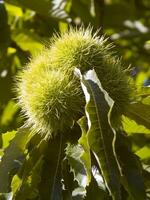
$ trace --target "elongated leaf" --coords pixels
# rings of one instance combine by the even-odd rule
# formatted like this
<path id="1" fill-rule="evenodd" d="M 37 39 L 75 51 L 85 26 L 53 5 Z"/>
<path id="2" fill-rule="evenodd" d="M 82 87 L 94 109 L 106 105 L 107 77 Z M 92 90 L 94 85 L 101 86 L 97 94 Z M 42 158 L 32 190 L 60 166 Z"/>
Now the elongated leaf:
<path id="1" fill-rule="evenodd" d="M 27 196 L 31 198 L 33 195 L 34 197 L 38 195 L 38 185 L 40 182 L 40 174 L 42 169 L 44 153 L 47 147 L 47 141 L 43 139 L 37 146 L 35 146 L 29 154 L 28 157 L 24 163 L 20 170 L 19 176 L 21 180 L 16 184 L 15 183 L 15 182 L 12 183 L 13 193 L 13 198 L 16 200 L 22 198 L 20 199 L 25 200 Z M 15 185 L 15 187 L 13 187 L 14 183 Z"/>
<path id="2" fill-rule="evenodd" d="M 128 192 L 131 198 L 138 200 L 146 200 L 146 196 L 144 183 L 142 175 L 142 167 L 139 160 L 137 156 L 132 153 L 130 149 L 130 145 L 127 136 L 123 133 L 118 131 L 117 133 L 116 142 L 116 150 L 122 170 L 123 176 L 123 182 L 124 186 Z"/>
<path id="3" fill-rule="evenodd" d="M 21 187 L 20 188 L 20 184 L 17 183 L 17 190 L 13 196 L 13 199 L 18 200 L 23 199 L 21 200 L 26 200 L 27 198 L 31 199 L 35 199 L 39 194 L 38 189 L 38 185 L 40 181 L 40 173 L 42 168 L 43 162 L 43 158 L 41 155 L 32 169 L 31 173 L 30 173 L 29 177 L 22 181 L 23 180 L 21 180 L 17 182 L 21 183 Z M 15 181 L 13 181 L 13 184 L 15 184 Z M 15 191 L 14 189 L 13 192 Z"/>
<path id="4" fill-rule="evenodd" d="M 37 190 L 39 182 L 40 182 L 40 174 L 43 162 L 42 157 L 40 157 L 33 168 L 32 167 L 32 172 L 31 172 L 29 177 L 24 181 L 22 186 L 20 187 L 19 187 L 22 182 L 22 180 L 19 176 L 15 175 L 12 181 L 12 187 L 13 195 L 13 199 L 18 200 L 23 199 L 21 200 L 26 200 L 27 198 L 31 199 L 35 199 L 38 195 L 38 190 Z"/>
<path id="5" fill-rule="evenodd" d="M 137 123 L 141 125 L 143 125 L 147 128 L 150 129 L 150 105 L 139 103 L 133 103 L 135 104 L 130 104 L 127 109 L 126 113 L 124 113 L 126 116 L 132 119 Z"/>
<path id="6" fill-rule="evenodd" d="M 6 193 L 10 191 L 10 184 L 12 177 L 12 176 L 20 166 L 21 165 L 23 160 L 24 160 L 24 152 L 26 145 L 29 140 L 31 136 L 30 131 L 27 129 L 19 129 L 18 132 L 11 142 L 9 146 L 6 149 L 0 163 L 0 192 L 2 193 Z"/>
<path id="7" fill-rule="evenodd" d="M 61 178 L 62 180 L 61 167 L 61 163 L 63 159 L 64 155 L 63 154 L 64 144 L 61 133 L 59 133 L 61 134 L 49 141 L 48 145 L 48 149 L 46 153 L 45 152 L 44 162 L 41 175 L 41 181 L 39 185 L 39 190 L 40 200 L 62 200 L 62 185 Z"/>
<path id="8" fill-rule="evenodd" d="M 80 158 L 85 168 L 87 175 L 87 181 L 86 185 L 90 185 L 89 184 L 91 180 L 91 161 L 90 148 L 88 140 L 87 129 L 87 121 L 85 117 L 84 117 L 79 120 L 79 124 L 82 130 L 82 135 L 79 140 L 78 143 L 82 146 L 84 151 L 82 152 L 84 153 L 82 153 Z"/>
<path id="9" fill-rule="evenodd" d="M 108 93 L 103 89 L 99 80 L 98 79 L 96 74 L 94 70 L 89 70 L 85 75 L 81 76 L 82 86 L 86 99 L 86 115 L 88 119 L 88 127 L 89 125 L 88 136 L 89 144 L 91 149 L 94 153 L 101 169 L 102 174 L 106 183 L 108 189 L 114 200 L 115 199 L 121 199 L 120 192 L 120 176 L 118 167 L 115 155 L 114 154 L 114 150 L 113 143 L 115 136 L 115 132 L 111 127 L 109 122 L 109 118 L 108 118 L 110 110 L 112 107 L 114 102 L 113 101 L 108 95 Z"/>

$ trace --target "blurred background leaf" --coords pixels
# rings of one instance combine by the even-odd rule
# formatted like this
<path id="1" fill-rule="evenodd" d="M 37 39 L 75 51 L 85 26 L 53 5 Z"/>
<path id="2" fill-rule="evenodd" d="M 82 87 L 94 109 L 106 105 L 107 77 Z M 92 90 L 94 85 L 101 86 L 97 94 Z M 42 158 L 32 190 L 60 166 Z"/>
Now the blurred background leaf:
<path id="1" fill-rule="evenodd" d="M 83 25 L 86 27 L 90 24 L 94 30 L 100 29 L 99 34 L 104 33 L 109 39 L 109 41 L 113 41 L 116 46 L 114 51 L 122 57 L 126 66 L 128 66 L 132 63 L 130 72 L 128 72 L 137 90 L 138 94 L 135 98 L 143 104 L 145 108 L 141 110 L 140 118 L 144 118 L 145 123 L 139 123 L 139 119 L 135 122 L 131 116 L 122 116 L 123 126 L 132 145 L 132 149 L 139 157 L 142 161 L 143 166 L 150 166 L 150 149 L 149 110 L 146 109 L 150 106 L 150 0 L 65 0 L 44 0 L 40 1 L 32 0 L 0 0 L 0 155 L 3 155 L 3 150 L 7 147 L 9 143 L 15 136 L 17 128 L 23 125 L 24 120 L 20 113 L 20 109 L 16 102 L 16 95 L 13 88 L 14 88 L 15 78 L 19 71 L 28 63 L 29 59 L 43 49 L 44 45 L 47 44 L 54 32 L 63 32 L 68 29 L 69 25 L 76 27 Z M 150 188 L 150 184 L 148 181 L 149 173 L 147 169 L 145 172 L 147 187 Z M 93 186 L 95 183 L 89 186 L 89 190 L 93 190 Z M 40 164 L 36 167 L 40 169 Z M 138 119 L 135 115 L 134 118 Z"/>

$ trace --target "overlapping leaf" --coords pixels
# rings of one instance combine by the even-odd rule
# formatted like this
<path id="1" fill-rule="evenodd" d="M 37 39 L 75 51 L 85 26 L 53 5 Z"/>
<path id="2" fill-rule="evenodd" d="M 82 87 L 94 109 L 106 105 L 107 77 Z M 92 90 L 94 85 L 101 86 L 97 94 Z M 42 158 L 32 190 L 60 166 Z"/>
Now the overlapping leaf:
<path id="1" fill-rule="evenodd" d="M 29 140 L 31 136 L 30 131 L 27 129 L 19 129 L 19 130 L 16 135 L 11 142 L 4 152 L 4 154 L 0 163 L 0 192 L 2 193 L 6 193 L 10 191 L 10 184 L 12 177 L 20 167 L 25 157 L 24 154 L 25 149 L 26 145 Z"/>
<path id="2" fill-rule="evenodd" d="M 39 188 L 39 196 L 40 200 L 47 200 L 48 198 L 51 200 L 62 200 L 62 179 L 61 164 L 64 156 L 63 154 L 64 144 L 61 133 L 59 135 L 48 142 L 48 148 L 45 154 L 44 159 L 44 163 L 42 168 L 41 177 L 41 181 L 38 188 Z"/>
<path id="3" fill-rule="evenodd" d="M 82 135 L 79 140 L 78 142 L 83 148 L 83 152 L 80 157 L 80 159 L 81 159 L 86 171 L 87 175 L 87 181 L 86 185 L 90 185 L 89 184 L 91 180 L 91 170 L 92 172 L 91 165 L 91 161 L 90 148 L 88 140 L 87 129 L 87 121 L 85 117 L 84 117 L 79 120 L 79 124 L 82 130 Z"/>
<path id="4" fill-rule="evenodd" d="M 79 144 L 74 145 L 68 144 L 66 150 L 66 157 L 68 161 L 70 166 L 70 170 L 73 172 L 74 176 L 74 178 L 78 183 L 80 187 L 84 187 L 85 188 L 86 186 L 88 181 L 87 180 L 87 175 L 85 169 L 85 168 L 81 159 L 81 155 L 84 153 L 83 148 L 78 145 Z"/>
<path id="5" fill-rule="evenodd" d="M 110 109 L 112 108 L 113 104 L 113 100 L 108 96 L 107 92 L 103 89 L 99 80 L 98 79 L 96 74 L 94 70 L 90 70 L 84 75 L 83 76 L 80 74 L 81 79 L 82 83 L 82 87 L 85 95 L 86 101 L 86 115 L 88 119 L 88 124 L 89 128 L 88 133 L 88 138 L 89 144 L 91 149 L 95 155 L 101 169 L 102 173 L 103 176 L 106 183 L 107 187 L 113 198 L 118 200 L 121 199 L 120 188 L 120 175 L 119 170 L 114 152 L 113 142 L 115 137 L 115 132 L 112 128 L 109 122 L 109 118 Z"/>
<path id="6" fill-rule="evenodd" d="M 134 104 L 130 104 L 127 109 L 126 113 L 124 113 L 126 116 L 132 119 L 138 123 L 138 124 L 143 125 L 147 128 L 150 129 L 150 105 L 141 103 L 132 103 Z"/>
<path id="7" fill-rule="evenodd" d="M 20 179 L 17 184 L 16 179 L 12 182 L 12 187 L 14 199 L 19 200 L 20 197 L 22 200 L 26 198 L 27 194 L 31 197 L 30 198 L 33 196 L 37 196 L 38 194 L 38 184 L 39 184 L 41 179 L 40 177 L 43 164 L 43 159 L 45 151 L 47 147 L 47 144 L 48 142 L 41 138 L 41 142 L 40 140 L 38 145 L 34 144 L 34 146 L 33 148 L 27 157 L 20 170 L 18 174 L 18 175 L 20 178 Z"/>
<path id="8" fill-rule="evenodd" d="M 123 132 L 119 131 L 117 131 L 116 144 L 116 151 L 118 158 L 122 171 L 123 176 L 122 178 L 124 187 L 128 192 L 131 199 L 142 200 L 146 200 L 146 196 L 144 182 L 142 175 L 142 167 L 138 157 L 131 152 L 131 146 L 127 137 Z"/>

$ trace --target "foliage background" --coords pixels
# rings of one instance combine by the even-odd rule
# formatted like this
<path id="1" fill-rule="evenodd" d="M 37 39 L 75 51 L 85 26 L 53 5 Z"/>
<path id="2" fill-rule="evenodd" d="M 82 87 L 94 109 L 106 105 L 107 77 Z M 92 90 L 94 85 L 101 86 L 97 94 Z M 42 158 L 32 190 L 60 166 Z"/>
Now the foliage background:
<path id="1" fill-rule="evenodd" d="M 39 1 L 33 0 L 32 1 L 28 0 L 0 0 L 0 149 L 7 145 L 7 134 L 1 134 L 8 131 L 15 130 L 23 124 L 23 120 L 20 114 L 20 108 L 16 105 L 15 94 L 13 91 L 13 87 L 16 75 L 29 60 L 32 56 L 36 55 L 43 47 L 55 32 L 64 32 L 68 27 L 70 25 L 77 27 L 83 25 L 86 27 L 90 24 L 95 30 L 100 28 L 100 34 L 104 34 L 116 44 L 115 51 L 121 56 L 126 66 L 131 64 L 132 69 L 130 74 L 136 86 L 138 91 L 143 90 L 143 86 L 147 86 L 150 85 L 150 6 L 150 0 L 65 0 L 43 0 Z M 148 171 L 149 170 L 150 160 L 150 131 L 142 126 L 138 126 L 130 120 L 125 119 L 124 126 L 132 143 L 132 149 L 140 158 L 143 162 Z M 150 104 L 150 97 L 146 97 L 145 104 Z M 11 136 L 10 134 L 8 141 L 13 135 L 13 131 Z M 150 92 L 147 87 L 146 91 Z"/>

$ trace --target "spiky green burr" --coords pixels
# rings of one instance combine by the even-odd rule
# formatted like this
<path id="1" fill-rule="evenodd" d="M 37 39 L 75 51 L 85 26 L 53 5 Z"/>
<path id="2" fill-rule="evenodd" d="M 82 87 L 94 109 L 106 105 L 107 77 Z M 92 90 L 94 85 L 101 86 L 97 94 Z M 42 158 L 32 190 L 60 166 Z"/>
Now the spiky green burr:
<path id="1" fill-rule="evenodd" d="M 63 131 L 73 125 L 74 121 L 78 120 L 80 116 L 84 115 L 84 105 L 85 103 L 79 79 L 74 75 L 74 69 L 79 68 L 83 73 L 88 70 L 94 68 L 104 88 L 115 102 L 117 109 L 121 114 L 130 101 L 131 91 L 128 77 L 126 75 L 122 65 L 121 61 L 114 56 L 111 49 L 113 45 L 107 44 L 107 40 L 103 36 L 99 38 L 98 33 L 93 35 L 91 29 L 85 29 L 82 28 L 78 30 L 73 29 L 59 36 L 54 36 L 48 48 L 47 48 L 39 55 L 31 60 L 31 61 L 19 76 L 18 87 L 18 98 L 24 114 L 27 118 L 27 124 L 32 127 L 38 132 L 45 134 L 49 136 L 58 132 Z"/>

